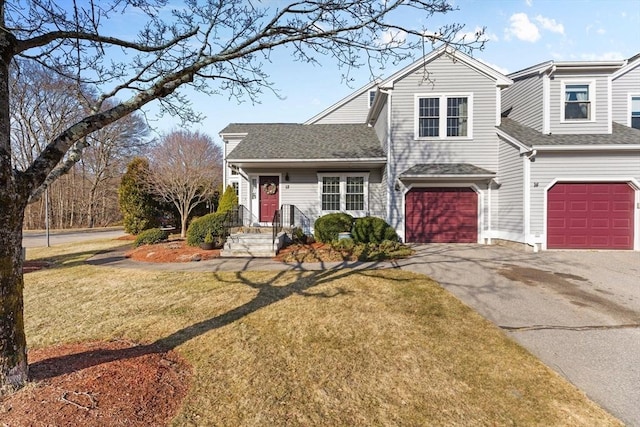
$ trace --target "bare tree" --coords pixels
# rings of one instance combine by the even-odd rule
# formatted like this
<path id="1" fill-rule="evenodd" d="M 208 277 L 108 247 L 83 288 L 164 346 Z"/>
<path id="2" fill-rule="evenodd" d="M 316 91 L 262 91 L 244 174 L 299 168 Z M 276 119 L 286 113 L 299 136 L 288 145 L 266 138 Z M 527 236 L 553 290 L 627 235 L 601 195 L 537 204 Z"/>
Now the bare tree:
<path id="1" fill-rule="evenodd" d="M 183 130 L 176 130 L 162 137 L 160 143 L 152 152 L 150 163 L 149 185 L 152 192 L 164 201 L 173 204 L 179 213 L 181 222 L 181 236 L 186 237 L 187 221 L 190 213 L 198 205 L 207 201 L 222 182 L 222 150 L 210 137 L 202 133 Z"/>
<path id="2" fill-rule="evenodd" d="M 155 100 L 168 112 L 187 118 L 194 116 L 187 97 L 177 89 L 187 86 L 208 94 L 224 94 L 231 98 L 257 100 L 262 90 L 274 90 L 263 65 L 274 49 L 289 48 L 295 60 L 316 62 L 319 56 L 333 58 L 349 79 L 349 70 L 363 65 L 373 67 L 423 52 L 425 42 L 454 44 L 461 48 L 479 47 L 477 39 L 456 41 L 456 34 L 463 26 L 454 23 L 438 29 L 400 25 L 392 19 L 405 12 L 423 22 L 433 14 L 450 12 L 454 8 L 445 0 L 302 0 L 289 4 L 258 3 L 239 0 L 189 0 L 168 10 L 166 0 L 82 0 L 60 3 L 49 0 L 0 1 L 0 296 L 0 393 L 23 386 L 28 376 L 23 316 L 22 225 L 25 207 L 38 188 L 66 172 L 78 161 L 85 146 L 83 142 L 88 135 L 117 121 Z M 9 67 L 17 58 L 38 63 L 83 85 L 102 89 L 84 117 L 50 139 L 39 155 L 23 171 L 13 168 L 9 106 Z M 127 39 L 105 32 L 104 25 L 111 17 L 135 11 L 141 29 L 135 38 Z M 114 101 L 112 106 L 101 108 L 106 100 Z M 126 55 L 110 56 L 115 50 Z"/>

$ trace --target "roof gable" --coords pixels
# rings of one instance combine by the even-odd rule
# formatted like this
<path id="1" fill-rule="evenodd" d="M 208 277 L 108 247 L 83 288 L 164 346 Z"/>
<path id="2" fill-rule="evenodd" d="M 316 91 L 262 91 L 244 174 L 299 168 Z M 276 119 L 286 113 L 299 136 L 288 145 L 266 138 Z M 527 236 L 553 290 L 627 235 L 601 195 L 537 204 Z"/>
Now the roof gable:
<path id="1" fill-rule="evenodd" d="M 395 73 L 380 83 L 378 87 L 389 88 L 393 87 L 394 83 L 408 75 L 413 73 L 441 56 L 446 55 L 452 59 L 461 63 L 496 81 L 496 86 L 510 86 L 513 82 L 511 79 L 489 66 L 460 51 L 454 49 L 446 45 L 443 45 L 406 67 Z"/>
<path id="2" fill-rule="evenodd" d="M 379 82 L 379 80 L 375 80 L 368 83 L 362 87 L 353 92 L 347 96 L 311 118 L 304 123 L 305 125 L 314 124 L 335 111 L 339 109 L 353 100 L 364 93 L 374 89 Z"/>
<path id="3" fill-rule="evenodd" d="M 612 74 L 612 80 L 616 80 L 616 79 L 633 70 L 640 66 L 640 53 L 628 59 L 626 64 L 618 70 Z"/>

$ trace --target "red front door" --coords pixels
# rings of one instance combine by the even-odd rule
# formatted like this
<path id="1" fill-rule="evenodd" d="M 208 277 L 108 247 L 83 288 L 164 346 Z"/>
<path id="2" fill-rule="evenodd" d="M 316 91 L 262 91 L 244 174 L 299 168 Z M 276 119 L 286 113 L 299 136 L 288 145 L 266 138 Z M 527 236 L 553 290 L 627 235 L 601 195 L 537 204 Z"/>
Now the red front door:
<path id="1" fill-rule="evenodd" d="M 275 211 L 278 209 L 279 199 L 279 176 L 259 176 L 259 185 L 260 189 L 259 194 L 259 218 L 260 222 L 272 222 Z"/>

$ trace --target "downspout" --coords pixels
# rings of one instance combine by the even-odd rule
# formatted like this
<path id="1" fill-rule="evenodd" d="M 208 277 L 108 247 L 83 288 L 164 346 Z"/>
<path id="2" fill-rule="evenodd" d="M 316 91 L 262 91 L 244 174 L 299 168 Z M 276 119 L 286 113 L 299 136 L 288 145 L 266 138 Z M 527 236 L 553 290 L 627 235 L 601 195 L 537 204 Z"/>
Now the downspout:
<path id="1" fill-rule="evenodd" d="M 386 196 L 386 222 L 391 225 L 391 199 L 392 191 L 394 191 L 394 187 L 393 182 L 396 180 L 390 181 L 391 175 L 391 121 L 392 99 L 392 90 L 386 90 L 379 88 L 380 92 L 387 94 L 387 102 L 386 147 L 386 155 L 387 159 L 386 164 L 387 187 Z"/>
<path id="2" fill-rule="evenodd" d="M 523 214 L 524 220 L 524 237 L 525 243 L 531 245 L 536 253 L 539 249 L 537 244 L 531 236 L 531 184 L 531 164 L 537 154 L 537 150 L 528 151 L 523 158 L 523 173 L 524 185 L 523 189 L 524 195 L 524 210 Z"/>
<path id="3" fill-rule="evenodd" d="M 487 186 L 488 200 L 488 210 L 487 219 L 488 223 L 487 230 L 487 236 L 485 239 L 486 244 L 492 245 L 492 187 L 493 179 L 490 179 Z"/>
<path id="4" fill-rule="evenodd" d="M 543 134 L 551 134 L 550 123 L 551 123 L 550 116 L 551 95 L 550 90 L 550 80 L 551 76 L 556 70 L 556 65 L 553 65 L 548 68 L 542 71 L 541 74 L 543 74 L 543 95 L 542 99 L 543 105 L 542 112 L 543 116 L 542 131 Z"/>

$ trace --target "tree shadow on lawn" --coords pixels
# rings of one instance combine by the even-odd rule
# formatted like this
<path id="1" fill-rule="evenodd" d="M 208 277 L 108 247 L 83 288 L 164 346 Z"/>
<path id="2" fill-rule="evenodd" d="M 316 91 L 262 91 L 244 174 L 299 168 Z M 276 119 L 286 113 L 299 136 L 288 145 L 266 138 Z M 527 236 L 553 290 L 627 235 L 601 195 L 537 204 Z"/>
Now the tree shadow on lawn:
<path id="1" fill-rule="evenodd" d="M 363 273 L 363 269 L 353 268 L 353 263 L 343 262 L 325 269 L 310 271 L 302 268 L 296 271 L 296 278 L 288 285 L 275 285 L 285 274 L 290 274 L 291 270 L 283 270 L 264 283 L 253 281 L 246 275 L 246 270 L 236 272 L 235 279 L 259 292 L 251 301 L 215 317 L 190 325 L 154 342 L 116 350 L 100 349 L 42 360 L 30 365 L 30 379 L 36 381 L 47 379 L 106 363 L 157 353 L 164 353 L 208 332 L 224 327 L 250 314 L 295 295 L 317 298 L 330 298 L 349 293 L 343 288 L 331 293 L 323 292 L 318 293 L 310 292 L 314 287 L 341 278 Z M 215 271 L 212 276 L 219 281 L 228 283 Z M 367 268 L 376 268 L 376 263 L 368 263 Z M 391 280 L 405 281 L 405 279 L 388 278 Z"/>

